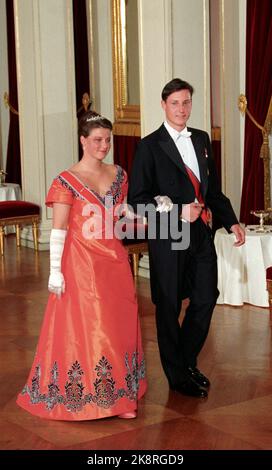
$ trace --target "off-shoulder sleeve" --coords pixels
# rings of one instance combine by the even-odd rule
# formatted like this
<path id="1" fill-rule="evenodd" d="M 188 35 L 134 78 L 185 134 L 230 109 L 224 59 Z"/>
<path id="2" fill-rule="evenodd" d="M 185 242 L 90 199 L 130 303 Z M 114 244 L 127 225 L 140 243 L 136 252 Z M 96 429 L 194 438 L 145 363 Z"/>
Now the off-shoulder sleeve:
<path id="1" fill-rule="evenodd" d="M 71 190 L 68 185 L 65 185 L 65 183 L 61 181 L 60 177 L 57 177 L 53 182 L 50 188 L 49 189 L 45 202 L 48 207 L 52 207 L 53 203 L 61 203 L 69 205 L 73 205 L 73 194 Z"/>

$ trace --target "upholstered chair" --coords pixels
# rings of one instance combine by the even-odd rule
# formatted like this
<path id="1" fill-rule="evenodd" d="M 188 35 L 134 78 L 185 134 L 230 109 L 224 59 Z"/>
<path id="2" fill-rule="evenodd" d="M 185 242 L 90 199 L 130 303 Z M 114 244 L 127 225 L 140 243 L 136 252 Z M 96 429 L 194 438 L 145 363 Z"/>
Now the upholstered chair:
<path id="1" fill-rule="evenodd" d="M 4 241 L 5 227 L 10 226 L 15 226 L 16 230 L 16 240 L 17 246 L 20 246 L 20 230 L 22 226 L 27 225 L 32 225 L 34 245 L 35 250 L 38 250 L 38 225 L 40 221 L 40 207 L 33 203 L 19 200 L 21 201 L 6 201 L 0 202 L 0 250 L 2 257 L 4 254 Z"/>

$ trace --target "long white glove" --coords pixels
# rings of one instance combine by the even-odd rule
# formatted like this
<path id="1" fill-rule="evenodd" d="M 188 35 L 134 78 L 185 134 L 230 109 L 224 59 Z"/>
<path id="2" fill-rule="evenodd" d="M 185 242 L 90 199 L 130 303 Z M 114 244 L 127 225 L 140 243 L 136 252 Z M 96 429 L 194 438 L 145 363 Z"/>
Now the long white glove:
<path id="1" fill-rule="evenodd" d="M 157 203 L 157 206 L 156 211 L 160 212 L 160 213 L 164 212 L 168 212 L 172 210 L 173 206 L 173 204 L 171 200 L 168 196 L 157 196 L 153 199 L 155 199 Z"/>
<path id="2" fill-rule="evenodd" d="M 48 284 L 48 290 L 57 295 L 60 299 L 61 294 L 65 292 L 65 282 L 64 277 L 61 271 L 61 262 L 67 231 L 62 229 L 52 229 L 50 239 L 50 274 Z"/>

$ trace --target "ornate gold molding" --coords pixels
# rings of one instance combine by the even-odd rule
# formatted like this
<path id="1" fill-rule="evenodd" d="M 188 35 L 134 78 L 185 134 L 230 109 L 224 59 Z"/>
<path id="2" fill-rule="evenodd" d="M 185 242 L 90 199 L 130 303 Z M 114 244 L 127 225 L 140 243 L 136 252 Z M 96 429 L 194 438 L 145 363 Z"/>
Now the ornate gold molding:
<path id="1" fill-rule="evenodd" d="M 128 104 L 127 64 L 126 32 L 126 19 L 125 0 L 112 0 L 112 39 L 113 61 L 113 74 L 114 98 L 115 124 L 128 123 L 136 123 L 140 129 L 140 105 L 132 105 Z"/>
<path id="2" fill-rule="evenodd" d="M 11 105 L 9 100 L 9 96 L 7 92 L 5 92 L 4 95 L 4 101 L 6 108 L 9 108 L 12 113 L 18 115 L 19 115 L 19 112 Z"/>
<path id="3" fill-rule="evenodd" d="M 141 137 L 141 130 L 140 125 L 135 123 L 115 122 L 113 125 L 113 133 L 114 135 L 131 136 L 136 136 Z"/>

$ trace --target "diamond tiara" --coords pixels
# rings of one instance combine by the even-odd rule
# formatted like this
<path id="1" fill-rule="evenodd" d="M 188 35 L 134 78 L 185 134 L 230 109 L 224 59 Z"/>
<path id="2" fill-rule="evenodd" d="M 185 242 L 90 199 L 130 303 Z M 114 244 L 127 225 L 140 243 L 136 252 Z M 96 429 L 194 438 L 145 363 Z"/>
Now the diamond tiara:
<path id="1" fill-rule="evenodd" d="M 94 121 L 98 120 L 102 120 L 103 118 L 102 116 L 98 115 L 97 116 L 93 116 L 87 119 L 86 118 L 86 122 Z"/>

